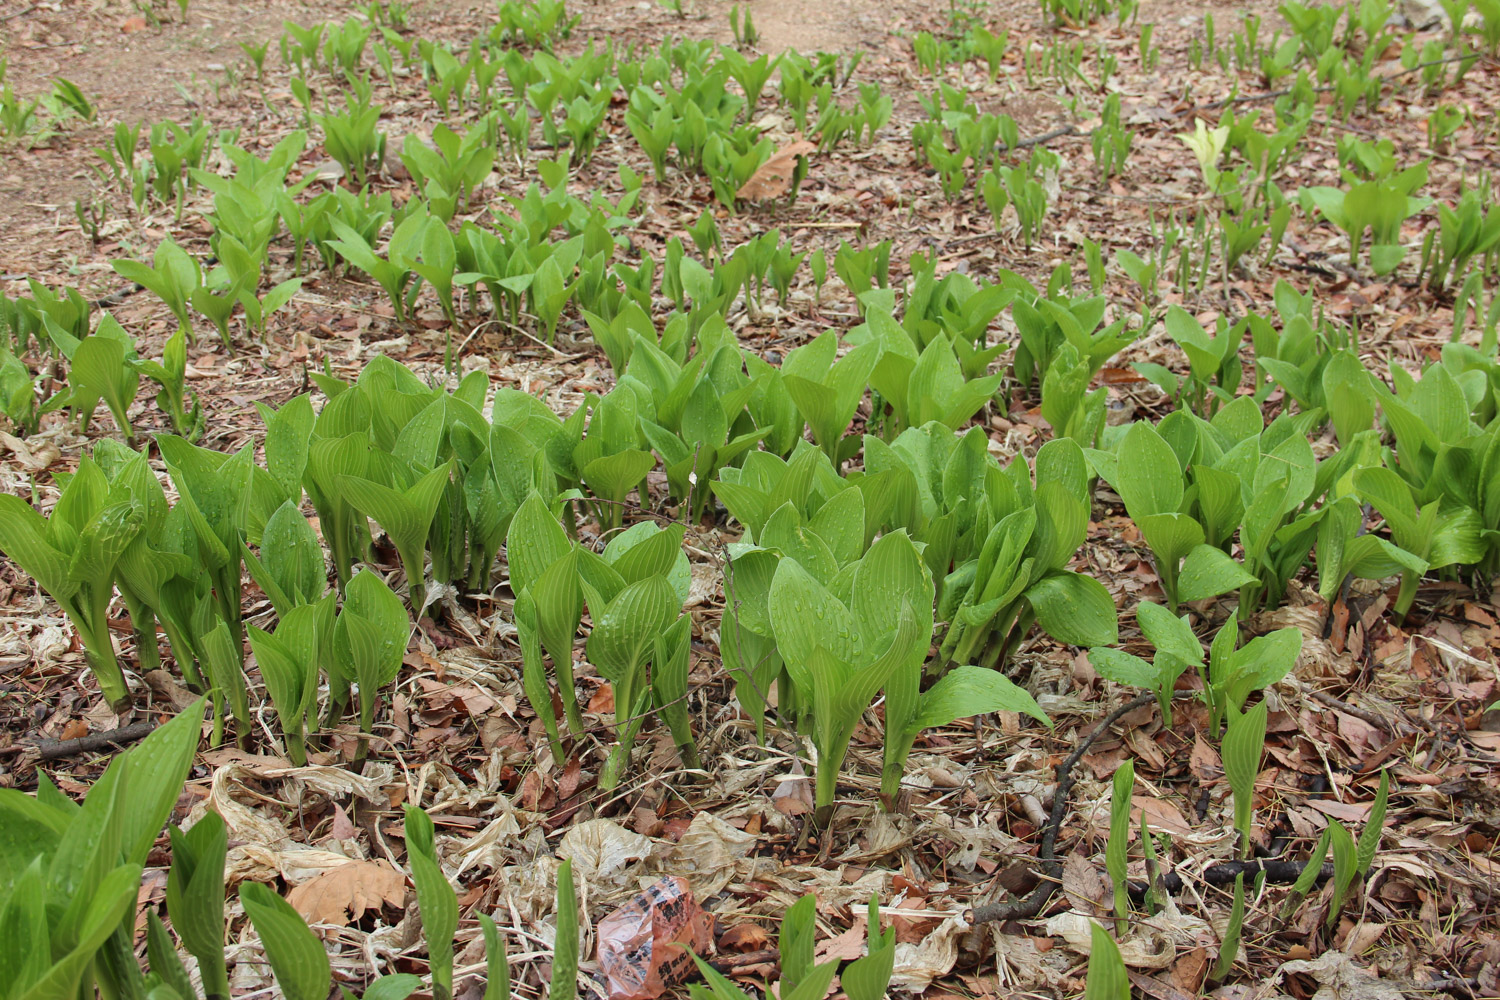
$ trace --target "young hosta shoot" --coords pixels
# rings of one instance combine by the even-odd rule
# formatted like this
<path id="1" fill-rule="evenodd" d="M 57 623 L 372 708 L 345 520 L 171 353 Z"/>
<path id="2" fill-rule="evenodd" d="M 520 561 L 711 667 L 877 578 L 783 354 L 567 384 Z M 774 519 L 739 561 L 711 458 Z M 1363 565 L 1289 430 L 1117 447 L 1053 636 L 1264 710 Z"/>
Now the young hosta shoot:
<path id="1" fill-rule="evenodd" d="M 781 978 L 775 994 L 784 1000 L 820 1000 L 828 991 L 839 964 L 837 959 L 814 965 L 816 929 L 816 897 L 810 894 L 802 897 L 784 913 L 779 940 Z M 749 1000 L 729 979 L 695 956 L 698 967 L 709 987 L 689 985 L 692 1000 Z M 871 932 L 872 957 L 875 953 L 873 943 L 878 932 L 878 909 L 872 912 L 875 930 Z M 889 951 L 894 959 L 894 938 L 889 941 Z M 861 1000 L 851 992 L 850 1000 Z"/>
<path id="2" fill-rule="evenodd" d="M 339 476 L 339 491 L 354 507 L 380 523 L 399 552 L 406 579 L 408 602 L 415 616 L 420 617 L 428 602 L 424 568 L 426 545 L 435 514 L 452 475 L 453 463 L 449 462 L 418 477 L 413 473 L 411 482 L 397 488 L 354 476 Z"/>
<path id="3" fill-rule="evenodd" d="M 1330 929 L 1336 926 L 1338 916 L 1359 871 L 1356 845 L 1346 828 L 1338 821 L 1330 819 L 1329 824 L 1330 843 L 1333 860 L 1334 873 L 1331 903 L 1325 926 Z"/>
<path id="4" fill-rule="evenodd" d="M 581 586 L 594 621 L 587 648 L 590 660 L 614 688 L 617 744 L 600 774 L 600 788 L 614 788 L 623 775 L 635 739 L 652 705 L 662 712 L 687 763 L 693 767 L 697 759 L 683 704 L 687 685 L 689 622 L 679 614 L 687 593 L 686 558 L 681 548 L 685 530 L 681 524 L 662 529 L 645 521 L 614 539 L 601 558 L 583 552 Z"/>
<path id="5" fill-rule="evenodd" d="M 510 1000 L 510 973 L 505 946 L 493 918 L 481 912 L 478 916 L 485 942 L 486 968 L 486 984 L 482 1000 Z"/>
<path id="6" fill-rule="evenodd" d="M 517 595 L 516 620 L 522 647 L 524 687 L 535 711 L 546 724 L 557 751 L 556 724 L 542 656 L 543 649 L 551 657 L 570 732 L 578 737 L 584 730 L 573 678 L 572 644 L 581 617 L 583 596 L 579 585 L 578 550 L 539 494 L 533 490 L 512 519 L 506 548 L 512 591 Z"/>
<path id="7" fill-rule="evenodd" d="M 782 380 L 816 441 L 836 467 L 857 450 L 858 438 L 845 443 L 842 436 L 863 396 L 867 382 L 881 353 L 879 343 L 865 342 L 836 360 L 837 338 L 833 331 L 828 331 L 790 353 L 782 367 Z"/>
<path id="8" fill-rule="evenodd" d="M 1328 918 L 1328 926 L 1332 927 L 1356 877 L 1367 878 L 1377 850 L 1386 812 L 1389 787 L 1389 773 L 1382 770 L 1378 791 L 1363 829 L 1356 843 L 1342 825 L 1332 819 L 1324 830 L 1279 913 L 1283 922 L 1287 921 L 1317 883 L 1330 848 L 1333 854 L 1335 883 Z"/>
<path id="9" fill-rule="evenodd" d="M 1473 507 L 1445 503 L 1446 498 L 1432 499 L 1419 507 L 1413 491 L 1398 473 L 1383 467 L 1359 469 L 1354 476 L 1354 487 L 1360 498 L 1377 510 L 1389 529 L 1394 546 L 1411 557 L 1400 567 L 1401 581 L 1393 608 L 1398 617 L 1404 617 L 1414 601 L 1418 585 L 1426 571 L 1450 566 L 1478 564 L 1484 557 L 1483 520 Z"/>
<path id="10" fill-rule="evenodd" d="M 592 505 L 603 532 L 611 532 L 621 526 L 626 498 L 632 490 L 639 490 L 642 501 L 646 500 L 646 475 L 655 465 L 655 456 L 644 447 L 646 443 L 641 429 L 639 404 L 634 390 L 628 385 L 620 385 L 594 403 L 585 436 L 578 440 L 572 451 L 572 461 L 589 493 L 597 499 Z"/>
<path id="11" fill-rule="evenodd" d="M 1225 622 L 1211 645 L 1203 695 L 1210 708 L 1212 733 L 1217 734 L 1221 725 L 1231 712 L 1239 712 L 1251 694 L 1277 683 L 1292 670 L 1301 651 L 1302 635 L 1298 628 L 1288 627 L 1255 638 L 1238 649 L 1238 612 Z"/>
<path id="12" fill-rule="evenodd" d="M 1212 982 L 1221 982 L 1228 976 L 1239 950 L 1245 907 L 1244 872 L 1236 874 L 1234 897 L 1231 912 L 1221 941 L 1217 963 L 1209 979 Z"/>
<path id="13" fill-rule="evenodd" d="M 881 932 L 878 899 L 872 894 L 867 911 L 867 934 L 866 955 L 843 966 L 840 975 L 840 983 L 849 1000 L 882 1000 L 886 995 L 894 967 L 896 930 L 894 926 Z"/>
<path id="14" fill-rule="evenodd" d="M 1332 824 L 1325 827 L 1286 899 L 1280 912 L 1280 917 L 1283 922 L 1288 921 L 1312 889 L 1316 885 L 1329 850 Z"/>
<path id="15" fill-rule="evenodd" d="M 201 270 L 196 260 L 169 237 L 158 245 L 152 265 L 129 259 L 111 260 L 111 265 L 122 278 L 140 285 L 155 294 L 165 302 L 191 341 L 192 337 L 191 317 L 188 308 L 194 297 L 194 293 L 203 283 Z"/>
<path id="16" fill-rule="evenodd" d="M 186 510 L 201 563 L 206 573 L 218 618 L 228 625 L 233 649 L 242 649 L 241 612 L 242 556 L 248 523 L 253 463 L 252 446 L 247 444 L 232 456 L 197 446 L 172 435 L 160 435 L 156 440 L 179 496 L 178 505 Z"/>
<path id="17" fill-rule="evenodd" d="M 1157 573 L 1168 607 L 1175 609 L 1179 603 L 1213 597 L 1255 581 L 1254 577 L 1219 548 L 1205 543 L 1205 527 L 1183 510 L 1185 493 L 1182 467 L 1174 450 L 1153 425 L 1137 421 L 1126 433 L 1115 451 L 1117 463 L 1105 477 L 1121 496 L 1127 511 L 1151 549 Z"/>
<path id="18" fill-rule="evenodd" d="M 77 394 L 104 401 L 127 442 L 133 443 L 135 439 L 134 429 L 129 419 L 128 410 L 137 395 L 140 378 L 134 350 L 128 343 L 128 337 L 123 339 L 97 334 L 86 338 L 77 345 L 70 358 L 69 382 Z M 115 322 L 106 316 L 101 325 Z"/>
<path id="19" fill-rule="evenodd" d="M 261 883 L 246 881 L 240 884 L 239 898 L 259 937 L 278 987 L 287 1000 L 326 1000 L 332 983 L 331 965 L 322 943 L 292 906 L 272 889 Z"/>
<path id="20" fill-rule="evenodd" d="M 222 620 L 216 620 L 214 626 L 197 634 L 195 644 L 210 683 L 214 709 L 214 725 L 210 745 L 216 748 L 222 743 L 226 704 L 235 721 L 237 741 L 242 749 L 246 746 L 251 730 L 247 682 L 243 673 L 243 654 L 241 645 L 233 638 L 229 625 Z"/>
<path id="21" fill-rule="evenodd" d="M 223 820 L 217 812 L 207 811 L 191 829 L 185 832 L 176 827 L 169 828 L 172 850 L 172 862 L 168 875 L 166 901 L 172 924 L 184 946 L 198 961 L 207 1000 L 229 1000 L 230 993 L 224 951 L 224 865 L 227 849 L 227 837 Z"/>
<path id="22" fill-rule="evenodd" d="M 1116 682 L 1155 691 L 1165 727 L 1172 727 L 1171 701 L 1176 680 L 1190 666 L 1201 669 L 1204 662 L 1203 651 L 1185 617 L 1180 618 L 1159 605 L 1143 601 L 1137 606 L 1136 615 L 1143 634 L 1157 650 L 1151 663 L 1118 649 L 1097 646 L 1088 653 L 1090 662 L 1100 675 Z"/>
<path id="23" fill-rule="evenodd" d="M 156 405 L 166 413 L 175 433 L 190 441 L 196 441 L 203 432 L 205 419 L 197 393 L 191 392 L 192 408 L 187 407 L 188 391 L 185 387 L 186 361 L 186 330 L 180 326 L 164 343 L 161 362 L 139 359 L 134 362 L 136 370 L 161 386 L 155 397 Z"/>
<path id="24" fill-rule="evenodd" d="M 51 596 L 71 619 L 104 696 L 115 712 L 129 706 L 130 694 L 108 630 L 108 612 L 118 560 L 144 525 L 144 511 L 110 489 L 104 473 L 92 458 L 84 458 L 47 519 L 19 497 L 0 493 L 0 550 Z"/>
<path id="25" fill-rule="evenodd" d="M 1097 923 L 1091 923 L 1091 947 L 1087 968 L 1084 1000 L 1131 1000 L 1131 987 L 1127 971 L 1117 945 L 1103 926 Z"/>
<path id="26" fill-rule="evenodd" d="M 346 685 L 350 678 L 358 682 L 361 737 L 359 757 L 363 758 L 381 689 L 392 681 L 399 671 L 410 635 L 411 623 L 403 603 L 378 575 L 364 569 L 351 580 L 335 624 L 334 641 L 335 659 Z"/>
<path id="27" fill-rule="evenodd" d="M 1405 249 L 1401 241 L 1401 228 L 1405 220 L 1424 210 L 1433 200 L 1429 197 L 1419 197 L 1411 194 L 1427 182 L 1427 169 L 1424 162 L 1384 181 L 1368 181 L 1356 184 L 1348 191 L 1330 187 L 1312 187 L 1301 190 L 1299 199 L 1304 211 L 1311 212 L 1314 206 L 1321 215 L 1347 234 L 1351 242 L 1350 261 L 1357 261 L 1366 231 L 1371 233 L 1370 265 L 1375 275 L 1384 275 L 1394 271 L 1404 257 Z"/>
<path id="28" fill-rule="evenodd" d="M 457 895 L 440 867 L 435 850 L 433 824 L 426 811 L 408 805 L 405 810 L 405 829 L 408 851 L 408 861 L 417 893 L 429 958 L 434 1000 L 451 1000 L 453 981 L 453 937 L 458 921 Z"/>
<path id="29" fill-rule="evenodd" d="M 563 859 L 557 873 L 556 896 L 556 931 L 554 941 L 551 983 L 548 1000 L 574 1000 L 577 996 L 577 983 L 579 948 L 578 914 L 571 859 Z"/>
<path id="30" fill-rule="evenodd" d="M 1089 513 L 1088 477 L 1082 449 L 1072 440 L 1058 439 L 1046 443 L 1036 454 L 1034 487 L 1023 461 L 1004 472 L 984 465 L 973 471 L 974 488 L 987 494 L 976 515 L 976 524 L 988 528 L 970 533 L 979 548 L 976 554 L 953 552 L 954 570 L 945 578 L 937 614 L 951 623 L 939 650 L 944 662 L 992 666 L 1003 661 L 1036 622 L 1055 639 L 1068 644 L 1089 647 L 1113 644 L 1119 636 L 1113 599 L 1097 580 L 1065 569 L 1085 539 Z"/>
<path id="31" fill-rule="evenodd" d="M 816 821 L 825 825 L 831 817 L 837 778 L 855 728 L 874 695 L 899 671 L 918 669 L 931 639 L 931 584 L 924 585 L 924 571 L 915 545 L 903 531 L 884 536 L 852 570 L 851 603 L 847 605 L 795 558 L 783 555 L 772 582 L 768 600 L 771 624 L 781 656 L 803 703 L 811 706 L 811 739 L 818 752 L 815 775 Z"/>
<path id="32" fill-rule="evenodd" d="M 1106 865 L 1113 887 L 1116 933 L 1122 935 L 1126 932 L 1129 909 L 1129 900 L 1127 878 L 1127 858 L 1131 796 L 1134 780 L 1134 760 L 1126 760 L 1116 771 L 1113 779 L 1110 818 L 1110 829 L 1106 849 Z"/>
<path id="33" fill-rule="evenodd" d="M 891 419 L 885 423 L 888 438 L 910 427 L 919 427 L 935 421 L 954 431 L 966 424 L 992 397 L 1003 376 L 997 375 L 967 378 L 957 351 L 960 338 L 939 334 L 923 343 L 894 319 L 889 304 L 889 291 L 867 293 L 866 310 L 869 340 L 881 344 L 881 353 L 869 376 L 870 387 L 892 408 Z"/>
<path id="34" fill-rule="evenodd" d="M 315 604 L 299 604 L 285 611 L 274 634 L 249 625 L 248 638 L 279 720 L 289 756 L 295 766 L 305 766 L 307 719 L 316 717 L 316 704 L 322 648 L 327 645 L 334 628 L 334 595 L 330 592 Z"/>
<path id="35" fill-rule="evenodd" d="M 1239 837 L 1241 856 L 1247 859 L 1252 855 L 1251 822 L 1254 803 L 1254 785 L 1259 772 L 1267 722 L 1268 706 L 1264 700 L 1245 713 L 1231 708 L 1228 728 L 1222 744 L 1221 753 L 1226 777 L 1230 785 L 1234 804 L 1234 825 Z"/>
<path id="36" fill-rule="evenodd" d="M 137 359 L 137 350 L 131 337 L 112 316 L 104 313 L 93 333 L 80 340 L 64 329 L 49 315 L 43 316 L 43 326 L 54 348 L 67 358 L 70 366 L 68 390 L 57 397 L 47 408 L 66 405 L 77 418 L 80 433 L 84 433 L 100 401 L 105 401 L 127 441 L 133 439 L 133 429 L 126 413 L 138 390 L 139 375 L 134 366 Z"/>

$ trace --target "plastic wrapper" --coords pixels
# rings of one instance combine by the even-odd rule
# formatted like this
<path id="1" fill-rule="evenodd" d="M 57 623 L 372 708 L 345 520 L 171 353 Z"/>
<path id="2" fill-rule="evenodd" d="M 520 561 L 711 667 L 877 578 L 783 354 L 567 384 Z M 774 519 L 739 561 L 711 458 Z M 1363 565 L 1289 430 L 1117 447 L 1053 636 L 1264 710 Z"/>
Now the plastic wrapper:
<path id="1" fill-rule="evenodd" d="M 599 965 L 606 977 L 610 1000 L 655 1000 L 669 988 L 685 979 L 695 970 L 694 953 L 705 954 L 712 945 L 711 918 L 698 904 L 686 879 L 669 875 L 652 884 L 626 904 L 600 921 L 596 928 Z"/>

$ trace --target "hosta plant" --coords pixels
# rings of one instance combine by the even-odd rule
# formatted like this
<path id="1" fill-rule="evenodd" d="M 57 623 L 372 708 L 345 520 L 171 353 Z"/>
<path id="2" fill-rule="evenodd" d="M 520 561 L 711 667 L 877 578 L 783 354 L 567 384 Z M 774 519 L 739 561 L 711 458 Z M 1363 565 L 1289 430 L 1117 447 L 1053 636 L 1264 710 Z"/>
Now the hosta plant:
<path id="1" fill-rule="evenodd" d="M 1155 691 L 1164 726 L 1172 727 L 1171 701 L 1176 680 L 1189 667 L 1202 668 L 1204 657 L 1202 649 L 1185 616 L 1180 618 L 1154 602 L 1142 601 L 1136 608 L 1137 621 L 1144 636 L 1156 650 L 1152 662 L 1114 648 L 1097 647 L 1089 651 L 1090 663 L 1100 675 L 1114 681 Z"/>
<path id="2" fill-rule="evenodd" d="M 200 700 L 151 733 L 141 744 L 113 758 L 103 775 L 89 788 L 81 806 L 71 801 L 43 774 L 35 797 L 13 789 L 0 789 L 0 816 L 7 834 L 0 855 L 0 962 L 7 971 L 6 996 L 27 998 L 93 996 L 96 988 L 105 996 L 147 996 L 148 986 L 135 954 L 137 896 L 146 859 L 180 795 L 196 750 L 204 703 Z M 168 900 L 174 920 L 182 912 L 184 943 L 203 941 L 194 933 L 202 927 L 180 904 L 186 872 L 174 862 L 175 876 L 168 877 Z M 218 937 L 219 965 L 207 958 L 202 967 L 204 988 L 227 1000 L 228 990 L 222 974 L 222 908 L 212 932 Z M 217 893 L 222 905 L 222 853 L 211 891 L 195 882 L 193 888 L 205 894 L 200 914 L 205 920 L 214 918 L 209 892 Z M 213 854 L 205 836 L 194 843 L 205 858 Z M 151 950 L 153 959 L 160 954 L 158 935 Z M 173 963 L 181 968 L 175 952 L 168 950 Z M 169 971 L 156 967 L 154 977 Z"/>
<path id="3" fill-rule="evenodd" d="M 817 547 L 800 556 L 782 555 L 767 593 L 770 622 L 781 658 L 795 688 L 817 755 L 815 774 L 816 820 L 825 826 L 831 817 L 838 776 L 856 725 L 872 699 L 898 671 L 919 670 L 931 638 L 931 589 L 914 543 L 901 532 L 884 537 L 843 576 L 848 580 L 849 604 L 835 594 L 831 560 L 819 560 Z"/>
<path id="4" fill-rule="evenodd" d="M 119 557 L 141 529 L 145 514 L 124 494 L 112 491 L 103 471 L 91 458 L 84 458 L 47 518 L 19 497 L 0 493 L 0 550 L 29 576 L 65 611 L 77 632 L 87 660 L 98 681 L 104 697 L 116 712 L 126 709 L 132 699 L 110 635 L 108 609 L 112 596 Z"/>

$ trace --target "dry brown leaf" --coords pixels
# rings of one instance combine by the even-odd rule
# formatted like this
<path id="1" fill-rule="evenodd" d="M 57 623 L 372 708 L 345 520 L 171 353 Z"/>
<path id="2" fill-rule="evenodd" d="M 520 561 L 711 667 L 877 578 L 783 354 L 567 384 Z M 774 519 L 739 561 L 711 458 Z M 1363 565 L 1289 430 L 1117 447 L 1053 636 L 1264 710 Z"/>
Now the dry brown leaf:
<path id="1" fill-rule="evenodd" d="M 367 909 L 379 909 L 382 905 L 401 906 L 405 903 L 405 877 L 384 861 L 352 861 L 347 864 L 327 871 L 293 888 L 287 896 L 288 902 L 310 923 L 321 923 L 342 926 L 360 919 Z"/>
<path id="2" fill-rule="evenodd" d="M 813 811 L 814 805 L 813 789 L 800 762 L 794 760 L 788 777 L 780 782 L 772 793 L 772 804 L 776 810 L 787 817 L 792 817 Z"/>
<path id="3" fill-rule="evenodd" d="M 730 928 L 719 938 L 718 945 L 719 952 L 733 952 L 746 953 L 759 951 L 771 947 L 771 939 L 767 931 L 761 926 L 751 923 L 743 923 Z"/>
<path id="4" fill-rule="evenodd" d="M 816 152 L 817 146 L 805 140 L 797 140 L 779 150 L 760 166 L 736 193 L 737 197 L 753 200 L 762 200 L 781 196 L 789 190 L 797 158 Z"/>

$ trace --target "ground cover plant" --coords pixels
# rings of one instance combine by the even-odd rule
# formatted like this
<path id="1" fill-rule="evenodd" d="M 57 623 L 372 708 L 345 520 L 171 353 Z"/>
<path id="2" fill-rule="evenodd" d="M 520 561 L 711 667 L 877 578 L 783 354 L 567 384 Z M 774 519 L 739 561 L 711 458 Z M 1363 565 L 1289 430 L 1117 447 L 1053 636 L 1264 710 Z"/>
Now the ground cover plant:
<path id="1" fill-rule="evenodd" d="M 648 970 L 620 927 L 631 909 L 687 892 L 692 955 L 660 956 L 692 997 L 881 995 L 1224 996 L 1272 980 L 1285 992 L 1493 993 L 1500 542 L 1500 211 L 1493 206 L 1500 8 L 1488 1 L 1247 4 L 1184 16 L 1127 0 L 853 3 L 836 11 L 754 0 L 625 5 L 505 0 L 476 13 L 437 2 L 230 10 L 223 2 L 84 6 L 65 0 L 0 17 L 0 263 L 0 989 L 7 996 L 398 998 L 624 996 Z"/>

